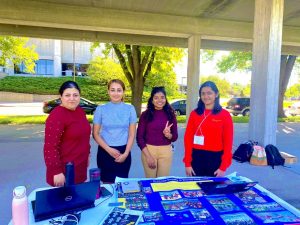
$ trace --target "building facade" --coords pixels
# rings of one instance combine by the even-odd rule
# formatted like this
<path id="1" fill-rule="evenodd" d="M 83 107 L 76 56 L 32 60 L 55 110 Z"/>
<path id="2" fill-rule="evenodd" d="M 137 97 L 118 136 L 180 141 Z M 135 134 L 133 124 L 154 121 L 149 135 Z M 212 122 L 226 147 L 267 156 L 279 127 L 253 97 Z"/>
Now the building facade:
<path id="1" fill-rule="evenodd" d="M 63 40 L 43 39 L 35 38 L 30 38 L 27 44 L 29 46 L 33 45 L 36 47 L 35 50 L 39 55 L 39 60 L 36 61 L 35 71 L 34 75 L 43 76 L 51 76 L 55 77 L 64 76 L 72 76 L 75 69 L 75 76 L 85 76 L 89 63 L 94 56 L 100 55 L 100 49 L 97 49 L 94 53 L 90 50 L 92 43 L 90 42 L 75 41 Z M 15 65 L 5 69 L 7 74 L 12 75 L 25 74 L 25 70 L 24 65 Z"/>

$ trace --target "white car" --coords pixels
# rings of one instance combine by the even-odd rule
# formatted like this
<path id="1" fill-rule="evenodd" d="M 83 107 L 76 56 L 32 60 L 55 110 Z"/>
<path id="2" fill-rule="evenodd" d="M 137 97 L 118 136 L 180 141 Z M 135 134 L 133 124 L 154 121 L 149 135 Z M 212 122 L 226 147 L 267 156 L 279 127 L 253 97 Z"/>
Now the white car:
<path id="1" fill-rule="evenodd" d="M 295 103 L 288 107 L 288 108 L 287 112 L 291 115 L 293 116 L 300 115 L 300 102 L 295 102 Z"/>

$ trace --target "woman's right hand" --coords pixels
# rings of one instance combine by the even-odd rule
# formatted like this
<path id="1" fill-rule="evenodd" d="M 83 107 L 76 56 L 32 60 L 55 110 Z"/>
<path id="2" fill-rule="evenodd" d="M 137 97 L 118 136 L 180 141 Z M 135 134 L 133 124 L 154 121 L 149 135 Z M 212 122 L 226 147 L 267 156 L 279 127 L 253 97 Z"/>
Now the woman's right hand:
<path id="1" fill-rule="evenodd" d="M 196 175 L 192 167 L 185 167 L 186 175 L 189 176 L 195 176 Z"/>
<path id="2" fill-rule="evenodd" d="M 63 173 L 59 173 L 61 174 L 54 175 L 53 179 L 54 181 L 54 186 L 56 187 L 60 187 L 64 186 L 65 182 L 65 175 Z"/>
<path id="3" fill-rule="evenodd" d="M 110 147 L 109 147 L 108 151 L 109 155 L 113 157 L 115 159 L 117 159 L 121 154 L 117 149 Z"/>

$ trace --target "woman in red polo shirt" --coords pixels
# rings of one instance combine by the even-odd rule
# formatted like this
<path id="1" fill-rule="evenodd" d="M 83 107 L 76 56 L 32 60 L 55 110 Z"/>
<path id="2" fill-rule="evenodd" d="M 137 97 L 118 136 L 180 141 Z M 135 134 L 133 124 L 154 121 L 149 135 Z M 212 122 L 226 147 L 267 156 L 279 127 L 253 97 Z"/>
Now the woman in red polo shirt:
<path id="1" fill-rule="evenodd" d="M 228 111 L 222 108 L 219 102 L 220 101 L 219 90 L 213 81 L 207 81 L 201 85 L 199 91 L 199 96 L 198 107 L 191 112 L 186 129 L 184 137 L 185 154 L 183 161 L 185 164 L 186 176 L 213 176 L 220 177 L 224 176 L 227 168 L 231 165 L 232 159 L 233 124 L 231 116 Z"/>

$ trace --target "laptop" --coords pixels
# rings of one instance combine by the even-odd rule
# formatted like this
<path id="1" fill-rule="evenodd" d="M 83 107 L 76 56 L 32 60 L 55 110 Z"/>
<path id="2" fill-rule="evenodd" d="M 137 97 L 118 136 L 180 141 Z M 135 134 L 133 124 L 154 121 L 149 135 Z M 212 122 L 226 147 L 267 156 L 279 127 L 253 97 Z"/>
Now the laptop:
<path id="1" fill-rule="evenodd" d="M 228 194 L 237 192 L 241 192 L 249 190 L 251 188 L 257 184 L 259 182 L 250 182 L 240 181 L 236 182 L 229 180 L 225 180 L 223 181 L 201 182 L 197 182 L 197 183 L 203 191 L 204 193 L 209 195 L 212 194 Z"/>
<path id="2" fill-rule="evenodd" d="M 36 192 L 36 200 L 32 202 L 34 218 L 35 218 L 35 222 L 64 215 L 68 213 L 72 213 L 89 208 L 94 207 L 94 203 L 96 196 L 97 190 L 99 186 L 99 182 L 88 182 L 79 184 L 72 185 L 65 187 L 54 188 Z"/>

